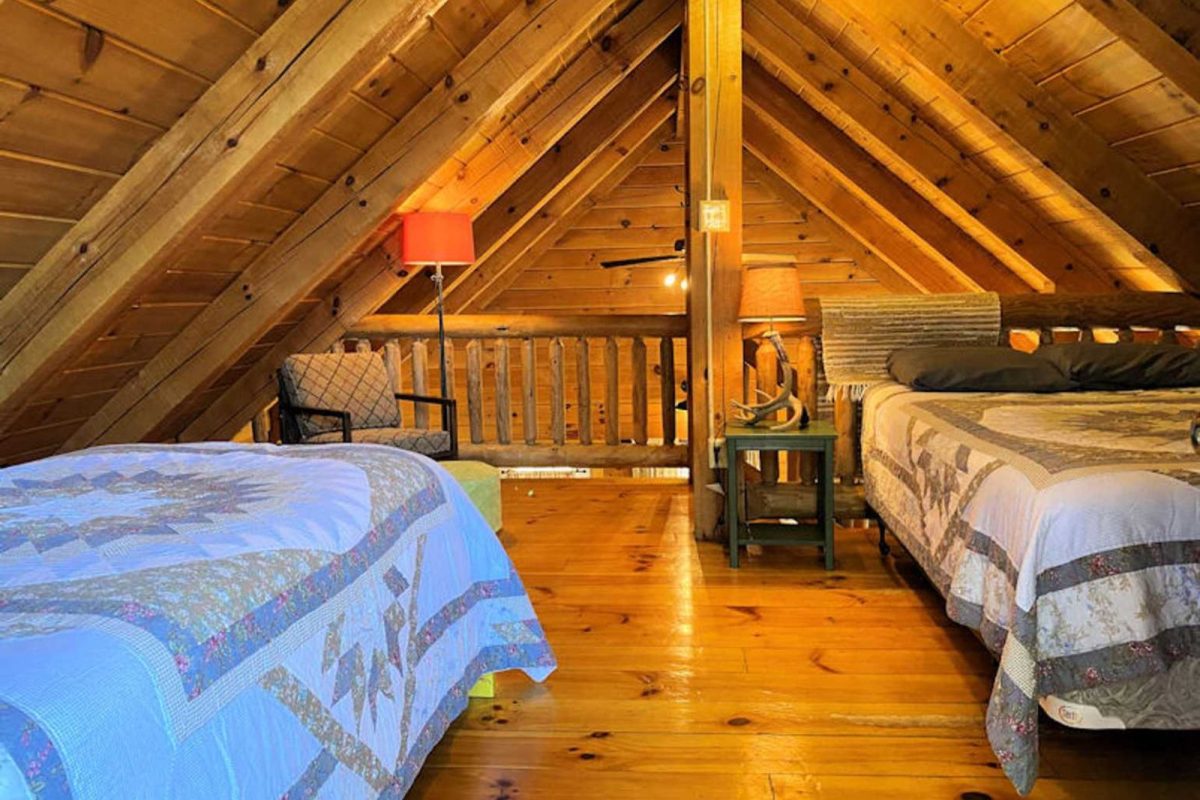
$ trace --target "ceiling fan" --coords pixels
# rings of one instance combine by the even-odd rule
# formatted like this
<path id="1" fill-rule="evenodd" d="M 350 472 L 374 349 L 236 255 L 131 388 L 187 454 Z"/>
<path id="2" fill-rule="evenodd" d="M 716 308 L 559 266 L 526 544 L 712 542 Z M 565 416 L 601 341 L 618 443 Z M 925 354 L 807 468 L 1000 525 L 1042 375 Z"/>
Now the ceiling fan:
<path id="1" fill-rule="evenodd" d="M 604 261 L 600 264 L 603 269 L 623 268 L 662 263 L 675 263 L 682 264 L 686 256 L 686 244 L 684 239 L 677 239 L 673 247 L 674 253 L 670 254 L 646 256 Z"/>

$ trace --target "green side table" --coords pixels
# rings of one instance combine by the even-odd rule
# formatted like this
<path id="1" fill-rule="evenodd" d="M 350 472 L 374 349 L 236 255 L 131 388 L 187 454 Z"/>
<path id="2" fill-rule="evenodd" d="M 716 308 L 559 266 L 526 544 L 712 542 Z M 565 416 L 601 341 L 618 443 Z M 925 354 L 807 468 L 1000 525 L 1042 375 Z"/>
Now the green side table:
<path id="1" fill-rule="evenodd" d="M 814 420 L 807 428 L 799 430 L 774 431 L 767 427 L 728 426 L 725 433 L 727 462 L 726 481 L 726 516 L 729 541 L 730 567 L 739 567 L 739 546 L 749 544 L 790 544 L 823 546 L 826 570 L 834 568 L 834 494 L 833 490 L 834 452 L 837 434 L 832 423 Z M 738 475 L 744 451 L 794 451 L 819 453 L 820 470 L 817 501 L 817 522 L 813 524 L 752 523 L 739 521 L 741 500 L 738 490 Z"/>

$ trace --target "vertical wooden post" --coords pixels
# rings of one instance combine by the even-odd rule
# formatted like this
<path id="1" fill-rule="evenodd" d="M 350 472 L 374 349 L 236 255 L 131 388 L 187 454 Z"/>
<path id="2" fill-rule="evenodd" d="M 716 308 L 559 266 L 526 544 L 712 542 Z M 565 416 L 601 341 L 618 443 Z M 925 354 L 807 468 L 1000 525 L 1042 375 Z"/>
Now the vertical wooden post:
<path id="1" fill-rule="evenodd" d="M 620 398 L 619 375 L 619 349 L 617 341 L 613 336 L 606 339 L 605 354 L 606 397 L 605 401 L 606 423 L 606 445 L 620 445 Z"/>
<path id="2" fill-rule="evenodd" d="M 537 405 L 536 389 L 537 383 L 536 368 L 536 341 L 532 338 L 525 338 L 523 345 L 522 377 L 523 387 L 523 414 L 524 436 L 526 444 L 536 444 L 538 436 Z"/>
<path id="3" fill-rule="evenodd" d="M 674 339 L 667 337 L 660 339 L 660 355 L 661 407 L 663 438 L 664 446 L 673 446 L 676 440 L 675 381 Z"/>
<path id="4" fill-rule="evenodd" d="M 482 387 L 483 372 L 482 357 L 482 347 L 479 339 L 471 339 L 467 346 L 467 399 L 470 437 L 473 444 L 481 444 L 483 440 L 483 406 Z"/>
<path id="5" fill-rule="evenodd" d="M 256 414 L 251 422 L 253 441 L 257 443 L 269 443 L 271 440 L 271 424 L 270 407 L 265 407 Z"/>
<path id="6" fill-rule="evenodd" d="M 371 353 L 373 350 L 370 340 L 364 339 L 359 339 L 355 341 L 355 353 Z"/>
<path id="7" fill-rule="evenodd" d="M 633 439 L 636 444 L 645 446 L 648 442 L 648 401 L 647 348 L 643 337 L 634 337 L 632 343 L 632 408 Z"/>
<path id="8" fill-rule="evenodd" d="M 552 441 L 557 445 L 565 445 L 565 350 L 562 338 L 556 337 L 550 341 L 549 356 L 551 379 L 551 431 Z"/>
<path id="9" fill-rule="evenodd" d="M 509 344 L 507 338 L 498 338 L 495 345 L 496 349 L 496 376 L 495 397 L 496 425 L 497 441 L 501 444 L 510 444 L 512 440 L 512 416 L 510 396 L 511 379 L 510 374 L 510 357 Z"/>
<path id="10" fill-rule="evenodd" d="M 694 525 L 696 536 L 707 539 L 716 537 L 721 496 L 706 487 L 717 482 L 712 444 L 723 432 L 730 401 L 740 394 L 743 356 L 741 328 L 736 319 L 741 279 L 742 237 L 742 110 L 742 0 L 686 0 L 686 35 L 685 39 L 688 221 L 689 416 Z M 699 230 L 701 200 L 729 201 L 729 232 L 706 233 Z"/>
<path id="11" fill-rule="evenodd" d="M 413 393 L 419 395 L 428 395 L 428 345 L 424 339 L 417 339 L 412 342 L 412 363 Z M 417 429 L 429 429 L 429 405 L 417 402 L 414 406 L 414 424 Z"/>
<path id="12" fill-rule="evenodd" d="M 578 400 L 577 404 L 579 440 L 581 445 L 592 445 L 592 423 L 591 389 L 590 372 L 590 346 L 587 337 L 579 337 L 576 344 L 577 368 L 577 380 Z"/>
<path id="13" fill-rule="evenodd" d="M 802 337 L 798 342 L 795 361 L 797 396 L 804 405 L 812 419 L 817 419 L 819 402 L 818 379 L 818 370 L 815 341 L 812 337 Z M 798 475 L 802 482 L 810 486 L 816 482 L 818 455 L 809 453 L 793 453 L 794 461 L 789 461 L 789 477 L 794 481 Z"/>
<path id="14" fill-rule="evenodd" d="M 774 396 L 778 390 L 779 360 L 773 345 L 764 339 L 759 344 L 755 352 L 756 389 L 770 396 Z M 769 486 L 776 485 L 779 480 L 780 469 L 779 454 L 775 451 L 760 451 L 760 467 L 763 484 Z M 774 414 L 772 418 L 778 418 L 778 414 Z"/>
<path id="15" fill-rule="evenodd" d="M 834 405 L 834 421 L 838 437 L 835 448 L 836 475 L 843 486 L 853 485 L 857 475 L 858 446 L 857 425 L 857 409 L 854 401 L 846 391 L 840 391 L 835 394 Z"/>

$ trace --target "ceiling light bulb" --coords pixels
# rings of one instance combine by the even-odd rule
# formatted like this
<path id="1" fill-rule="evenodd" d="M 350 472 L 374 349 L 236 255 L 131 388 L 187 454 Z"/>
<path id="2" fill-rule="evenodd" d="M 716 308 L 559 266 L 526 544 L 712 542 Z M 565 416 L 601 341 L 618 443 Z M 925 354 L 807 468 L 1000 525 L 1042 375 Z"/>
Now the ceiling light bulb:
<path id="1" fill-rule="evenodd" d="M 689 282 L 687 278 L 685 278 L 680 282 L 680 287 L 683 291 L 687 291 L 689 287 Z"/>
<path id="2" fill-rule="evenodd" d="M 677 275 L 673 272 L 667 274 L 664 278 L 664 284 L 666 287 L 670 287 L 674 286 L 677 280 Z"/>

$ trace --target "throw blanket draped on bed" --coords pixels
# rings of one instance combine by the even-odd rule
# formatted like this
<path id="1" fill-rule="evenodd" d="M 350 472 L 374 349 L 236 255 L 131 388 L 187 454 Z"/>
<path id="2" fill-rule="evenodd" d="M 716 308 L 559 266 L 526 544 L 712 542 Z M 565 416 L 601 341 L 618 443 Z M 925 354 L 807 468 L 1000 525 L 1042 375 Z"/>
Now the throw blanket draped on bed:
<path id="1" fill-rule="evenodd" d="M 0 471 L 0 796 L 7 798 L 276 798 L 281 797 L 400 798 L 427 755 L 465 705 L 468 690 L 483 673 L 520 668 L 539 681 L 554 668 L 553 657 L 512 564 L 486 523 L 451 478 L 431 461 L 390 448 L 365 446 L 287 447 L 222 445 L 124 446 L 91 450 Z"/>
<path id="2" fill-rule="evenodd" d="M 887 367 L 888 356 L 897 349 L 917 346 L 974 345 L 995 346 L 999 343 L 1001 317 L 999 297 L 993 292 L 948 295 L 904 295 L 877 297 L 822 298 L 822 358 L 831 393 L 843 391 L 858 400 L 869 385 L 890 379 Z"/>
<path id="3" fill-rule="evenodd" d="M 891 383 L 873 388 L 864 405 L 864 458 L 868 499 L 945 595 L 950 617 L 977 630 L 1001 660 L 987 715 L 988 736 L 1002 766 L 1021 792 L 1029 791 L 1037 776 L 1038 697 L 1115 687 L 1181 670 L 1195 675 L 1200 646 L 1200 458 L 1189 445 L 1188 424 L 1200 403 L 1200 391 L 1098 392 L 1049 395 L 917 393 Z M 1157 709 L 1157 720 L 1145 714 L 1135 723 L 1186 728 L 1200 720 L 1199 703 L 1195 708 Z"/>

